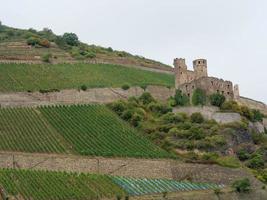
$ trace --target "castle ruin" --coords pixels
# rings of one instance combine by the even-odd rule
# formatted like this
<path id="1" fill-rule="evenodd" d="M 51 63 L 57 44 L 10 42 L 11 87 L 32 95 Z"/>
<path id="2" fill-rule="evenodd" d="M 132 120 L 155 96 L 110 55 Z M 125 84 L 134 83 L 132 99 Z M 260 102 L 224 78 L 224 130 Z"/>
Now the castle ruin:
<path id="1" fill-rule="evenodd" d="M 188 69 L 186 64 L 185 59 L 181 58 L 174 59 L 175 84 L 175 88 L 180 90 L 189 97 L 191 97 L 195 88 L 199 88 L 205 91 L 208 96 L 215 93 L 219 93 L 224 95 L 228 99 L 239 99 L 239 90 L 238 85 L 233 86 L 233 84 L 231 81 L 227 81 L 214 77 L 209 77 L 207 69 L 207 59 L 197 59 L 193 61 L 193 71 Z"/>

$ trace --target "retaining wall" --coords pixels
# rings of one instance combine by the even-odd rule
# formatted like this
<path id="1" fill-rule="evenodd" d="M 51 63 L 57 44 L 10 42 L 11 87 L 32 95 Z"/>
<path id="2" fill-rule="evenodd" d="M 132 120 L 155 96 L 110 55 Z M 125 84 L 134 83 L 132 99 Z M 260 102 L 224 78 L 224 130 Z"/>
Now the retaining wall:
<path id="1" fill-rule="evenodd" d="M 97 88 L 89 89 L 86 91 L 80 91 L 72 89 L 68 90 L 63 90 L 59 92 L 54 92 L 42 94 L 43 93 L 35 92 L 31 93 L 27 92 L 5 93 L 0 93 L 0 104 L 2 107 L 29 106 L 47 105 L 58 104 L 71 104 L 94 103 L 109 103 L 121 99 L 126 99 L 132 96 L 140 96 L 145 91 L 139 87 L 132 87 L 126 91 L 120 88 Z M 174 95 L 175 91 L 174 89 L 170 89 L 166 87 L 160 86 L 148 86 L 145 90 L 153 95 L 156 98 L 161 101 L 166 101 L 169 97 Z"/>
<path id="2" fill-rule="evenodd" d="M 82 172 L 106 174 L 112 175 L 136 177 L 139 178 L 163 178 L 181 180 L 188 179 L 197 182 L 211 182 L 221 184 L 231 184 L 236 179 L 243 177 L 250 177 L 254 180 L 252 176 L 244 170 L 240 169 L 234 169 L 226 168 L 215 165 L 192 164 L 174 160 L 166 159 L 146 159 L 124 158 L 114 158 L 92 157 L 68 155 L 50 154 L 34 154 L 28 153 L 0 152 L 0 168 L 7 168 L 34 169 L 42 170 L 61 171 Z"/>

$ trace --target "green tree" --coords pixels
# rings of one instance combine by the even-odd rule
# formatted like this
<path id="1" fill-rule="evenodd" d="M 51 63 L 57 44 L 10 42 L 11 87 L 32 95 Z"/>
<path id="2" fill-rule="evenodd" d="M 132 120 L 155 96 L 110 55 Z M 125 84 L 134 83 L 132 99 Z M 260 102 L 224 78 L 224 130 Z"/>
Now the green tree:
<path id="1" fill-rule="evenodd" d="M 192 123 L 203 123 L 204 122 L 204 118 L 201 113 L 196 112 L 198 113 L 193 113 L 190 118 Z"/>
<path id="2" fill-rule="evenodd" d="M 152 102 L 157 102 L 155 100 L 150 93 L 146 92 L 144 92 L 139 98 L 139 99 L 142 103 L 146 105 Z"/>
<path id="3" fill-rule="evenodd" d="M 64 33 L 63 38 L 63 39 L 68 45 L 73 46 L 77 46 L 79 43 L 78 36 L 74 33 Z"/>
<path id="4" fill-rule="evenodd" d="M 202 105 L 202 106 L 206 104 L 206 95 L 204 90 L 198 88 L 193 92 L 192 101 L 193 105 Z"/>
<path id="5" fill-rule="evenodd" d="M 221 106 L 225 101 L 226 100 L 224 95 L 217 93 L 215 93 L 210 96 L 210 101 L 211 105 L 219 107 L 221 107 Z"/>
<path id="6" fill-rule="evenodd" d="M 189 104 L 189 100 L 188 96 L 184 95 L 186 94 L 183 94 L 181 90 L 176 90 L 174 98 L 175 102 L 176 105 L 179 106 L 184 106 Z"/>

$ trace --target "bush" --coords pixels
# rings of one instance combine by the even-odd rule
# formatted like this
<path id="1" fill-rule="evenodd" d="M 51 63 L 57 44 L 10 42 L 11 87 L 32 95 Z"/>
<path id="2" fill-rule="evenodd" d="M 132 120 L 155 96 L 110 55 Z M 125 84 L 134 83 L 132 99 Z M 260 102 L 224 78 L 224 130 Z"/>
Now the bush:
<path id="1" fill-rule="evenodd" d="M 86 91 L 87 90 L 87 86 L 85 85 L 83 85 L 79 88 L 83 91 Z"/>
<path id="2" fill-rule="evenodd" d="M 119 101 L 112 103 L 108 105 L 111 109 L 119 115 L 120 115 L 125 111 L 127 107 L 126 108 L 125 102 Z"/>
<path id="3" fill-rule="evenodd" d="M 236 153 L 240 161 L 244 161 L 250 158 L 250 154 L 244 149 L 240 149 L 242 150 L 238 150 L 237 153 Z"/>
<path id="4" fill-rule="evenodd" d="M 246 163 L 247 167 L 254 169 L 263 169 L 264 167 L 264 163 L 263 156 L 259 154 L 255 154 L 247 163 L 247 165 Z"/>
<path id="5" fill-rule="evenodd" d="M 221 107 L 221 106 L 225 101 L 225 96 L 221 94 L 217 93 L 213 94 L 210 96 L 210 101 L 211 105 L 219 107 Z"/>
<path id="6" fill-rule="evenodd" d="M 50 42 L 46 39 L 42 39 L 38 41 L 40 42 L 38 44 L 43 47 L 49 48 L 50 46 Z"/>
<path id="7" fill-rule="evenodd" d="M 27 44 L 33 46 L 37 45 L 38 43 L 39 45 L 40 39 L 36 37 L 29 37 L 27 40 Z"/>
<path id="8" fill-rule="evenodd" d="M 193 113 L 190 118 L 192 123 L 203 123 L 204 122 L 204 118 L 201 113 Z"/>
<path id="9" fill-rule="evenodd" d="M 246 106 L 242 106 L 240 107 L 241 113 L 240 114 L 248 119 L 248 120 L 253 121 L 254 121 L 254 115 L 252 111 Z"/>
<path id="10" fill-rule="evenodd" d="M 245 179 L 238 180 L 233 183 L 232 186 L 235 190 L 236 191 L 240 193 L 249 192 L 251 188 L 250 189 L 251 185 L 250 182 L 248 178 L 243 178 Z"/>
<path id="11" fill-rule="evenodd" d="M 131 120 L 131 124 L 135 127 L 137 127 L 139 124 L 143 119 L 143 118 L 140 114 L 134 113 Z"/>
<path id="12" fill-rule="evenodd" d="M 140 101 L 145 105 L 146 105 L 152 102 L 157 102 L 155 100 L 150 93 L 146 92 L 144 92 L 139 98 Z"/>
<path id="13" fill-rule="evenodd" d="M 181 93 L 183 92 L 180 90 L 176 90 L 174 98 L 175 104 L 175 106 L 184 106 L 189 104 L 189 99 L 187 95 Z"/>
<path id="14" fill-rule="evenodd" d="M 184 122 L 185 120 L 185 116 L 183 114 L 179 113 L 175 114 L 171 112 L 168 113 L 162 116 L 162 121 L 163 119 L 164 123 L 177 123 Z"/>
<path id="15" fill-rule="evenodd" d="M 134 114 L 134 111 L 132 110 L 126 110 L 122 113 L 121 118 L 127 121 L 130 121 Z"/>
<path id="16" fill-rule="evenodd" d="M 87 52 L 85 56 L 86 56 L 86 58 L 92 59 L 96 57 L 96 54 L 91 52 Z"/>
<path id="17" fill-rule="evenodd" d="M 221 109 L 225 111 L 229 111 L 241 113 L 241 111 L 240 107 L 237 102 L 233 101 L 227 101 L 223 103 L 221 107 Z"/>
<path id="18" fill-rule="evenodd" d="M 127 90 L 131 87 L 127 84 L 124 84 L 124 86 L 123 84 L 121 88 L 124 90 Z"/>
<path id="19" fill-rule="evenodd" d="M 148 106 L 148 109 L 153 112 L 156 113 L 161 114 L 165 114 L 172 111 L 172 108 L 167 106 L 168 105 L 164 105 L 160 103 L 151 102 Z"/>
<path id="20" fill-rule="evenodd" d="M 71 46 L 76 46 L 80 43 L 79 42 L 77 35 L 74 33 L 64 33 L 63 37 L 62 37 L 63 39 L 66 43 L 67 44 Z"/>
<path id="21" fill-rule="evenodd" d="M 50 53 L 46 53 L 48 54 L 44 54 L 42 57 L 42 61 L 45 62 L 49 63 L 51 60 L 50 59 L 52 58 L 52 54 Z"/>
<path id="22" fill-rule="evenodd" d="M 252 111 L 253 115 L 253 120 L 251 121 L 258 122 L 256 121 L 262 122 L 264 117 L 264 114 L 263 114 L 258 110 L 253 109 Z"/>
<path id="23" fill-rule="evenodd" d="M 225 157 L 220 157 L 217 159 L 217 163 L 222 166 L 225 167 L 234 168 L 238 168 L 240 167 L 240 163 L 239 160 L 234 157 L 230 156 L 223 156 Z"/>
<path id="24" fill-rule="evenodd" d="M 206 104 L 206 95 L 204 90 L 198 88 L 193 92 L 192 101 L 193 105 L 197 106 L 198 105 L 202 105 L 202 106 Z"/>

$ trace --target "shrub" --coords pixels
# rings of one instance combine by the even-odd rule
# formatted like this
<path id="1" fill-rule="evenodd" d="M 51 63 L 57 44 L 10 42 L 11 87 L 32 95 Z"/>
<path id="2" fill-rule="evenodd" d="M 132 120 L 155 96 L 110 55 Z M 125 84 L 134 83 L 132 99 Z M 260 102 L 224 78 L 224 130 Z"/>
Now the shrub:
<path id="1" fill-rule="evenodd" d="M 193 113 L 190 118 L 192 123 L 203 123 L 204 122 L 204 118 L 201 113 Z"/>
<path id="2" fill-rule="evenodd" d="M 230 156 L 223 156 L 225 157 L 220 157 L 217 159 L 217 163 L 222 166 L 225 167 L 234 168 L 238 168 L 240 167 L 240 163 L 239 160 L 234 157 Z"/>
<path id="3" fill-rule="evenodd" d="M 246 106 L 242 106 L 240 107 L 241 113 L 240 114 L 248 119 L 248 120 L 253 121 L 254 117 L 253 112 Z"/>
<path id="4" fill-rule="evenodd" d="M 76 46 L 80 43 L 79 42 L 77 35 L 74 33 L 64 33 L 63 37 L 62 37 L 63 39 L 66 43 L 67 44 L 71 46 Z"/>
<path id="5" fill-rule="evenodd" d="M 51 53 L 47 53 L 42 56 L 42 61 L 45 62 L 49 63 L 51 60 L 50 59 L 52 58 L 52 54 Z"/>
<path id="6" fill-rule="evenodd" d="M 204 90 L 198 88 L 193 92 L 192 101 L 193 105 L 202 105 L 202 106 L 206 104 L 206 95 Z"/>
<path id="7" fill-rule="evenodd" d="M 187 95 L 181 93 L 183 92 L 180 90 L 176 90 L 174 98 L 175 104 L 175 106 L 184 106 L 189 104 L 189 99 Z"/>
<path id="8" fill-rule="evenodd" d="M 123 84 L 121 88 L 124 90 L 127 90 L 131 87 L 127 84 L 124 84 L 124 86 Z"/>
<path id="9" fill-rule="evenodd" d="M 172 108 L 166 105 L 164 105 L 160 103 L 151 102 L 148 106 L 148 109 L 153 112 L 156 113 L 161 114 L 165 114 L 172 111 Z"/>
<path id="10" fill-rule="evenodd" d="M 264 114 L 263 114 L 258 110 L 253 109 L 252 111 L 253 115 L 253 120 L 252 121 L 256 122 L 257 121 L 262 122 L 264 117 Z"/>
<path id="11" fill-rule="evenodd" d="M 145 91 L 147 89 L 147 85 L 141 85 L 140 87 Z"/>
<path id="12" fill-rule="evenodd" d="M 79 88 L 83 91 L 86 91 L 87 90 L 87 86 L 85 85 L 83 85 Z"/>
<path id="13" fill-rule="evenodd" d="M 162 116 L 162 120 L 166 123 L 176 123 L 183 122 L 185 121 L 185 117 L 180 113 L 175 114 L 171 112 L 168 113 Z"/>
<path id="14" fill-rule="evenodd" d="M 38 43 L 39 45 L 40 39 L 36 37 L 29 37 L 27 40 L 27 44 L 33 46 L 37 45 Z"/>
<path id="15" fill-rule="evenodd" d="M 42 39 L 38 41 L 40 42 L 38 44 L 43 47 L 49 48 L 50 46 L 50 42 L 46 39 Z"/>
<path id="16" fill-rule="evenodd" d="M 237 102 L 233 101 L 226 101 L 222 104 L 221 109 L 225 111 L 229 111 L 241 113 L 241 111 L 240 107 Z"/>
<path id="17" fill-rule="evenodd" d="M 125 102 L 121 101 L 117 101 L 117 102 L 112 103 L 108 105 L 111 109 L 119 115 L 121 115 L 124 111 L 125 109 L 126 111 L 127 106 L 126 108 Z"/>
<path id="18" fill-rule="evenodd" d="M 245 179 L 238 180 L 233 183 L 232 186 L 235 190 L 236 191 L 240 193 L 249 192 L 251 188 L 250 189 L 251 185 L 250 182 L 248 178 L 243 178 Z"/>
<path id="19" fill-rule="evenodd" d="M 91 52 L 87 52 L 85 56 L 86 56 L 86 58 L 92 59 L 96 57 L 96 54 Z"/>
<path id="20" fill-rule="evenodd" d="M 134 111 L 132 110 L 126 110 L 122 113 L 121 118 L 127 121 L 130 121 L 134 114 Z"/>
<path id="21" fill-rule="evenodd" d="M 225 101 L 225 96 L 221 94 L 217 93 L 213 94 L 210 96 L 210 101 L 211 105 L 219 107 L 221 107 L 221 106 Z"/>
<path id="22" fill-rule="evenodd" d="M 244 161 L 250 158 L 250 154 L 244 149 L 241 149 L 236 152 L 238 153 L 236 153 L 239 159 L 239 160 Z"/>
<path id="23" fill-rule="evenodd" d="M 259 154 L 255 154 L 249 161 L 248 159 L 247 165 L 246 163 L 247 167 L 254 169 L 260 169 L 264 168 L 264 163 L 263 156 Z"/>
<path id="24" fill-rule="evenodd" d="M 143 119 L 143 118 L 140 114 L 134 113 L 133 117 L 132 115 L 131 124 L 135 127 L 137 127 L 139 124 Z"/>
<path id="25" fill-rule="evenodd" d="M 140 101 L 145 105 L 146 105 L 152 102 L 157 102 L 155 100 L 150 93 L 146 92 L 144 92 L 139 98 Z"/>

